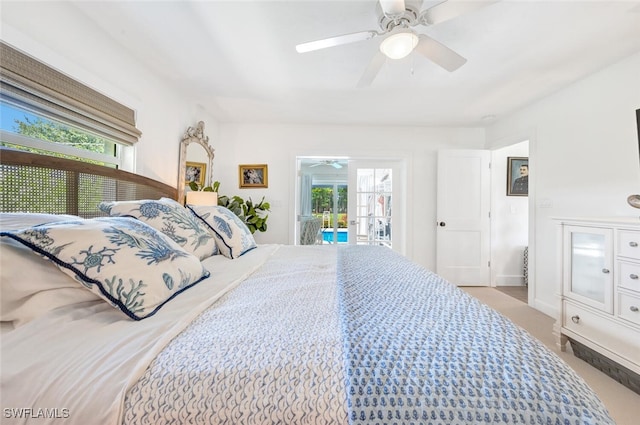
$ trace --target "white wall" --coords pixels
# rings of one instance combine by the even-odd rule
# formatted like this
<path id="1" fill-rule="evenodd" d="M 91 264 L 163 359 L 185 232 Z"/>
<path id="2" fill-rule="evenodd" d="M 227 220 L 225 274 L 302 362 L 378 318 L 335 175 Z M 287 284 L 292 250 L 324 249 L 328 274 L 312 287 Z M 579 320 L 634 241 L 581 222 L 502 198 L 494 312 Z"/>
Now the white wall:
<path id="1" fill-rule="evenodd" d="M 640 52 L 620 62 L 584 79 L 561 91 L 501 120 L 486 130 L 488 145 L 504 146 L 506 141 L 530 140 L 530 192 L 534 186 L 535 196 L 530 198 L 530 209 L 533 231 L 529 246 L 535 246 L 533 275 L 535 280 L 533 299 L 534 306 L 550 315 L 555 315 L 556 264 L 558 256 L 556 249 L 556 233 L 552 217 L 565 216 L 638 216 L 640 211 L 627 206 L 626 197 L 630 194 L 640 192 L 640 173 L 635 113 L 640 106 Z"/>
<path id="2" fill-rule="evenodd" d="M 220 142 L 214 145 L 216 152 L 214 179 L 221 182 L 221 193 L 250 197 L 257 202 L 263 195 L 271 203 L 272 209 L 268 222 L 269 230 L 263 234 L 256 234 L 256 240 L 260 243 L 293 243 L 295 200 L 296 156 L 311 156 L 316 155 L 406 159 L 409 179 L 407 186 L 407 220 L 408 238 L 407 255 L 418 263 L 435 270 L 435 235 L 436 153 L 438 149 L 455 148 L 479 149 L 483 147 L 485 142 L 484 130 L 475 128 L 468 129 L 401 127 L 298 125 L 220 124 Z M 267 163 L 269 168 L 269 187 L 265 189 L 238 189 L 238 164 Z"/>
<path id="3" fill-rule="evenodd" d="M 512 286 L 524 284 L 523 263 L 523 255 L 524 247 L 528 245 L 528 196 L 506 196 L 507 167 L 508 157 L 529 157 L 529 142 L 525 141 L 492 151 L 491 206 L 491 283 L 496 286 Z"/>
<path id="4" fill-rule="evenodd" d="M 89 20 L 72 5 L 65 2 L 2 2 L 1 37 L 3 41 L 104 94 L 136 110 L 137 127 L 143 134 L 135 150 L 135 157 L 131 159 L 129 169 L 139 174 L 176 186 L 177 182 L 179 143 L 186 129 L 201 120 L 207 122 L 206 133 L 214 141 L 217 137 L 217 124 L 215 119 L 190 99 L 171 87 L 170 83 L 157 78 L 152 71 L 142 66 L 135 57 L 129 54 L 118 44 L 91 25 Z"/>

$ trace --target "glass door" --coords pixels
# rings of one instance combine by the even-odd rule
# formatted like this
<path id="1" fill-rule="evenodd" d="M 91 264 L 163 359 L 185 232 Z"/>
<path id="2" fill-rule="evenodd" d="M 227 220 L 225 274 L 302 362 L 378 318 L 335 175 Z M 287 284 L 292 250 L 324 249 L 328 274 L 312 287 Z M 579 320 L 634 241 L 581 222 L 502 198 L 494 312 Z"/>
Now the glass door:
<path id="1" fill-rule="evenodd" d="M 349 243 L 353 244 L 385 246 L 404 253 L 402 238 L 403 231 L 398 231 L 398 224 L 404 220 L 396 220 L 401 212 L 398 207 L 402 203 L 398 201 L 402 195 L 401 186 L 401 164 L 396 161 L 349 161 L 349 185 L 351 189 L 349 193 Z"/>
<path id="2" fill-rule="evenodd" d="M 347 229 L 347 197 L 348 189 L 346 183 L 336 182 L 331 184 L 321 183 L 312 185 L 312 214 L 322 218 L 321 233 L 323 244 L 332 244 L 347 243 L 348 236 Z"/>
<path id="3" fill-rule="evenodd" d="M 565 226 L 566 251 L 565 256 L 569 261 L 568 267 L 564 266 L 569 275 L 564 280 L 566 285 L 564 290 L 568 297 L 612 314 L 613 279 L 612 258 L 612 231 L 608 229 L 573 226 Z"/>

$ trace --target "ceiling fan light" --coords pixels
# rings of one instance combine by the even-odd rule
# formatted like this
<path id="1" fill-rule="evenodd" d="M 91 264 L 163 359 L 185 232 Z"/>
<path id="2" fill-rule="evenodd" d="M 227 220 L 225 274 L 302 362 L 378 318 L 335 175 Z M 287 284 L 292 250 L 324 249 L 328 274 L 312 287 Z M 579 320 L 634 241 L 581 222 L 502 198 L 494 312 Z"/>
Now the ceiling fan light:
<path id="1" fill-rule="evenodd" d="M 392 35 L 383 40 L 380 46 L 381 52 L 391 59 L 400 59 L 405 57 L 411 53 L 416 46 L 419 40 L 417 35 L 410 31 L 403 31 Z"/>

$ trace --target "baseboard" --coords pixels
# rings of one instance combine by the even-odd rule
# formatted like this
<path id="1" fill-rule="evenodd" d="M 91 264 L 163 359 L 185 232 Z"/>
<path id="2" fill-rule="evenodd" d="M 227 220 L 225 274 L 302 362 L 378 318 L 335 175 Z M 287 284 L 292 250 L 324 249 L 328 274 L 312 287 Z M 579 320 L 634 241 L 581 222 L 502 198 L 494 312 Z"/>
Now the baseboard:
<path id="1" fill-rule="evenodd" d="M 558 315 L 558 310 L 552 305 L 543 302 L 537 299 L 533 299 L 533 301 L 530 300 L 529 305 L 539 311 L 555 319 Z"/>
<path id="2" fill-rule="evenodd" d="M 524 279 L 524 275 L 498 275 L 495 280 L 496 286 L 525 286 Z"/>

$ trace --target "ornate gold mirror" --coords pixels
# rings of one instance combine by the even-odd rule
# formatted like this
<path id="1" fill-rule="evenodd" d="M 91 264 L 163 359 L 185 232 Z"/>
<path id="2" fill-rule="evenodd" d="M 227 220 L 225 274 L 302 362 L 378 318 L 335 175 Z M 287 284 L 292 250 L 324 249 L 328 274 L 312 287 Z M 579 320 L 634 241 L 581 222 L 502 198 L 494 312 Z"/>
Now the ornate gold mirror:
<path id="1" fill-rule="evenodd" d="M 214 149 L 209 144 L 209 137 L 204 135 L 204 121 L 199 121 L 195 127 L 188 127 L 180 143 L 178 181 L 178 201 L 184 203 L 187 186 L 190 181 L 196 181 L 202 187 L 211 185 L 212 174 L 213 170 Z"/>

